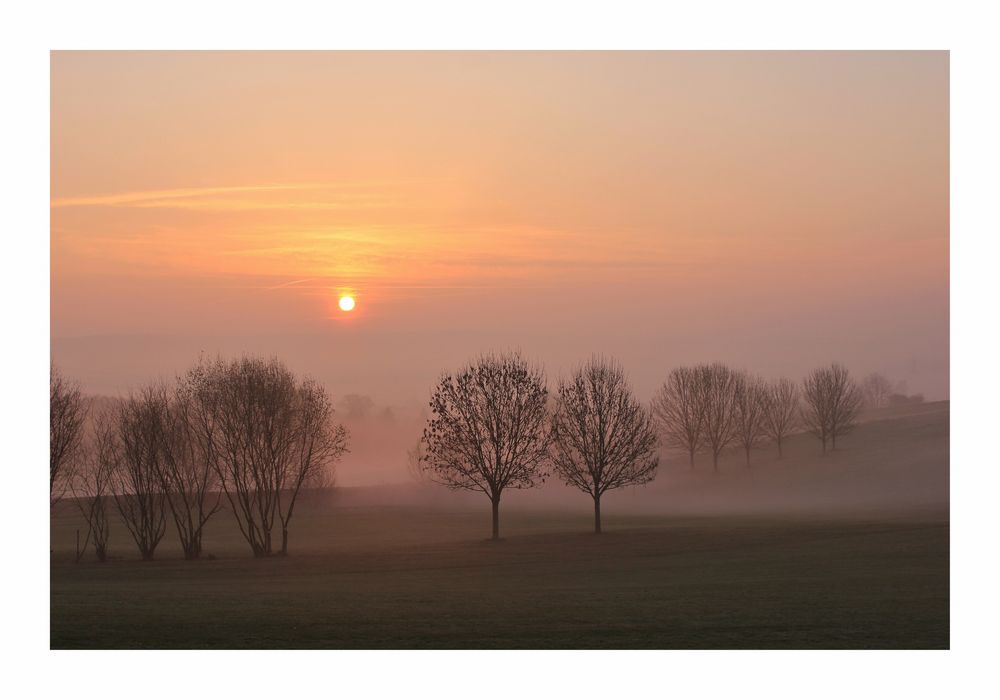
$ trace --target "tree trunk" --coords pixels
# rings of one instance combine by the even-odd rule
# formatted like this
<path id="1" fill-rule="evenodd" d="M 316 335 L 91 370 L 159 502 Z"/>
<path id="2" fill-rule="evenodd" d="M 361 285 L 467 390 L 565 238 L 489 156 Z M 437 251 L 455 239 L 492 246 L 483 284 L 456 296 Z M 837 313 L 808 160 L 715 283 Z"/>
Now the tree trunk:
<path id="1" fill-rule="evenodd" d="M 689 451 L 689 469 L 694 471 L 695 463 L 695 452 L 693 449 Z"/>
<path id="2" fill-rule="evenodd" d="M 283 527 L 282 530 L 282 538 L 281 555 L 286 557 L 288 549 L 288 532 L 287 528 Z"/>
<path id="3" fill-rule="evenodd" d="M 778 450 L 779 459 L 782 458 L 782 441 L 780 435 L 777 440 L 777 444 Z"/>
<path id="4" fill-rule="evenodd" d="M 715 451 L 713 451 L 713 469 L 715 473 L 718 473 L 718 463 L 719 453 Z"/>
<path id="5" fill-rule="evenodd" d="M 750 447 L 746 447 L 745 449 L 746 463 L 746 467 L 750 467 Z"/>
<path id="6" fill-rule="evenodd" d="M 600 495 L 594 497 L 595 531 L 594 529 L 595 534 L 602 534 L 601 518 L 600 499 Z"/>
<path id="7" fill-rule="evenodd" d="M 492 540 L 499 540 L 499 506 L 500 500 L 499 495 L 495 497 L 491 498 L 492 510 Z"/>
<path id="8" fill-rule="evenodd" d="M 831 437 L 831 450 L 835 450 L 836 448 L 836 434 L 834 433 Z"/>

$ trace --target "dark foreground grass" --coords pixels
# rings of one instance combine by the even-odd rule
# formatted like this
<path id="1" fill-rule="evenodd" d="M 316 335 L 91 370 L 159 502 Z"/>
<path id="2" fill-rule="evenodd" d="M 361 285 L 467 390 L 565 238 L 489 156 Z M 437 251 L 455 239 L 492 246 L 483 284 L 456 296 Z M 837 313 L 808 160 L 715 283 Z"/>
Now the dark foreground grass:
<path id="1" fill-rule="evenodd" d="M 496 543 L 474 539 L 482 524 L 482 514 L 374 507 L 345 517 L 359 529 L 322 530 L 338 545 L 301 550 L 286 558 L 255 560 L 233 547 L 212 561 L 184 562 L 166 548 L 162 560 L 144 563 L 136 560 L 73 564 L 64 549 L 55 548 L 51 577 L 51 646 L 57 648 L 947 648 L 949 643 L 948 513 L 926 513 L 880 519 L 685 518 L 607 519 L 612 531 L 598 537 L 585 532 L 588 516 L 524 512 L 507 517 L 518 524 L 508 538 Z M 304 518 L 299 528 L 322 528 L 322 520 Z"/>

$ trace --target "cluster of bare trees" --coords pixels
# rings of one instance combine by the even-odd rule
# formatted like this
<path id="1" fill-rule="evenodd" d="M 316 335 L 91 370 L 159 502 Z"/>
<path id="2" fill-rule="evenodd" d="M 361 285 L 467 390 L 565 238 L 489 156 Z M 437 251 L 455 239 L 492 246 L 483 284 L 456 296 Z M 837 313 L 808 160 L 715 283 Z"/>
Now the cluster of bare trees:
<path id="1" fill-rule="evenodd" d="M 658 464 L 656 435 L 650 413 L 634 398 L 622 368 L 612 361 L 596 358 L 574 372 L 570 379 L 560 382 L 552 407 L 543 371 L 515 353 L 486 355 L 455 373 L 442 375 L 430 402 L 432 414 L 419 447 L 411 455 L 411 461 L 418 460 L 431 479 L 449 487 L 483 492 L 492 503 L 493 539 L 499 538 L 499 505 L 504 489 L 529 488 L 545 481 L 550 467 L 568 484 L 590 495 L 594 502 L 595 532 L 601 532 L 600 501 L 605 491 L 652 480 Z"/>
<path id="2" fill-rule="evenodd" d="M 862 403 L 862 391 L 842 366 L 836 364 L 814 370 L 800 386 L 785 377 L 772 381 L 716 363 L 674 369 L 647 408 L 636 401 L 623 370 L 615 361 L 596 357 L 559 382 L 554 398 L 548 395 L 544 373 L 515 353 L 486 355 L 453 374 L 444 374 L 431 395 L 431 416 L 420 443 L 407 455 L 411 473 L 449 487 L 483 492 L 492 504 L 494 540 L 499 537 L 499 506 L 503 490 L 534 487 L 553 471 L 562 481 L 588 494 L 594 501 L 595 532 L 601 532 L 601 496 L 608 490 L 647 483 L 656 476 L 659 442 L 686 452 L 692 469 L 698 452 L 710 453 L 716 472 L 722 452 L 736 445 L 743 449 L 748 467 L 753 449 L 771 440 L 781 456 L 784 440 L 799 429 L 808 429 L 820 439 L 824 451 L 854 427 Z"/>
<path id="3" fill-rule="evenodd" d="M 743 448 L 748 466 L 752 450 L 769 438 L 776 443 L 780 454 L 783 440 L 795 430 L 799 411 L 799 393 L 795 384 L 786 378 L 769 382 L 743 371 L 735 370 L 719 362 L 690 367 L 680 367 L 671 372 L 653 399 L 653 410 L 668 446 L 683 450 L 688 455 L 690 468 L 694 468 L 696 454 L 705 450 L 712 455 L 714 470 L 718 470 L 719 457 L 730 445 L 737 444 Z"/>
<path id="4" fill-rule="evenodd" d="M 805 399 L 805 407 L 801 414 L 804 426 L 821 440 L 824 453 L 829 442 L 831 447 L 835 450 L 837 437 L 845 435 L 853 429 L 863 401 L 862 394 L 857 384 L 851 379 L 847 370 L 843 366 L 835 364 L 829 367 L 815 370 L 807 376 L 803 383 L 803 392 Z"/>
<path id="5" fill-rule="evenodd" d="M 299 380 L 279 359 L 243 358 L 201 362 L 170 386 L 163 384 L 148 385 L 88 415 L 78 391 L 53 370 L 52 453 L 53 484 L 65 482 L 88 526 L 86 544 L 92 541 L 98 560 L 106 560 L 110 527 L 108 507 L 111 502 L 144 559 L 151 559 L 172 520 L 186 559 L 198 559 L 202 552 L 202 534 L 211 517 L 227 502 L 240 530 L 255 556 L 268 556 L 276 551 L 271 532 L 280 528 L 280 553 L 287 554 L 289 528 L 302 487 L 330 485 L 334 465 L 347 449 L 347 430 L 333 421 L 334 410 L 324 388 L 310 379 Z M 60 490 L 53 486 L 53 499 Z"/>
<path id="6" fill-rule="evenodd" d="M 800 390 L 792 380 L 782 378 L 769 382 L 747 372 L 733 369 L 720 363 L 673 369 L 653 400 L 653 409 L 668 445 L 686 451 L 693 469 L 695 456 L 700 451 L 710 452 L 716 472 L 721 453 L 733 444 L 742 447 L 748 467 L 751 460 L 751 451 L 769 440 L 775 444 L 780 457 L 784 440 L 802 427 L 819 437 L 824 453 L 828 443 L 835 448 L 837 437 L 847 434 L 855 424 L 862 405 L 862 391 L 843 366 L 836 364 L 814 370 L 805 379 Z"/>

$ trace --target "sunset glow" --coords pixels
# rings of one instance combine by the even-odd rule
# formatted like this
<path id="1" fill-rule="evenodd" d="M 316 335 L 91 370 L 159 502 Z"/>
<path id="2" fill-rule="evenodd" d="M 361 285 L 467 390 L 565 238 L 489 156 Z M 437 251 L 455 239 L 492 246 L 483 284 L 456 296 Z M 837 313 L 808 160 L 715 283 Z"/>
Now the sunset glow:
<path id="1" fill-rule="evenodd" d="M 556 372 L 577 362 L 581 348 L 613 354 L 629 366 L 638 385 L 654 387 L 668 366 L 690 359 L 736 359 L 766 374 L 805 372 L 815 359 L 836 357 L 862 373 L 879 369 L 936 398 L 948 394 L 948 61 L 946 53 L 517 53 L 55 52 L 52 59 L 51 296 L 53 356 L 92 390 L 110 392 L 149 376 L 176 372 L 200 352 L 274 352 L 342 392 L 370 393 L 390 401 L 421 401 L 438 370 L 497 344 L 515 343 Z M 350 289 L 364 288 L 364 305 L 348 312 Z"/>
<path id="2" fill-rule="evenodd" d="M 355 301 L 353 297 L 349 296 L 343 296 L 338 300 L 338 305 L 341 310 L 345 312 L 349 312 L 353 310 L 355 306 Z"/>

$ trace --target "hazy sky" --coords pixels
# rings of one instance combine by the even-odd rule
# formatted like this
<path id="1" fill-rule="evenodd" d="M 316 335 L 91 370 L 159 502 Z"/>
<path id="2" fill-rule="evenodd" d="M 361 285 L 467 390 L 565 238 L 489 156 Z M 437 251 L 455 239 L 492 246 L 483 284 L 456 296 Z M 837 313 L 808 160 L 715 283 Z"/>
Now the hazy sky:
<path id="1" fill-rule="evenodd" d="M 335 395 L 366 392 L 382 404 L 424 401 L 437 374 L 491 348 L 518 347 L 557 376 L 594 351 L 615 355 L 625 363 L 642 398 L 648 398 L 673 365 L 718 359 L 761 372 L 799 377 L 814 365 L 840 360 L 860 375 L 876 369 L 933 399 L 948 397 L 948 58 L 946 53 L 92 53 L 58 52 L 52 56 L 52 328 L 54 360 L 94 392 L 114 393 L 156 376 L 170 376 L 206 353 L 277 352 L 296 370 L 321 378 Z M 337 297 L 349 291 L 358 301 L 350 315 L 336 309 Z"/>

